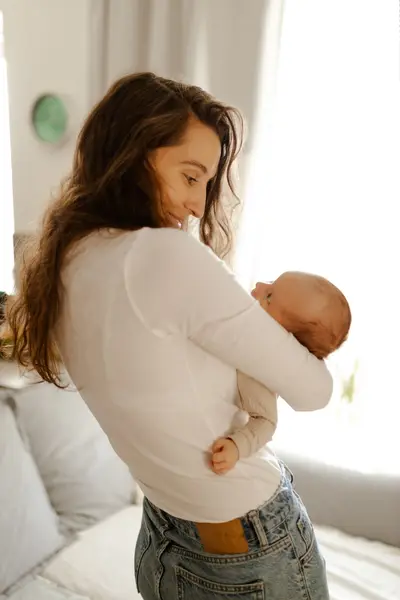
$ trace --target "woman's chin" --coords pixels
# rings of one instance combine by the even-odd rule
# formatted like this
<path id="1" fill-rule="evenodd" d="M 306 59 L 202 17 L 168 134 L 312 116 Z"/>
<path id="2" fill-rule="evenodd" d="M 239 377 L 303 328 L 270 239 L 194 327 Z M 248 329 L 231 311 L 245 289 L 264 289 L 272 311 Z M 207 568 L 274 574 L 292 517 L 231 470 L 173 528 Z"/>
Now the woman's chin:
<path id="1" fill-rule="evenodd" d="M 183 221 L 177 218 L 170 214 L 168 214 L 168 226 L 174 228 L 178 229 L 182 229 L 183 227 Z"/>

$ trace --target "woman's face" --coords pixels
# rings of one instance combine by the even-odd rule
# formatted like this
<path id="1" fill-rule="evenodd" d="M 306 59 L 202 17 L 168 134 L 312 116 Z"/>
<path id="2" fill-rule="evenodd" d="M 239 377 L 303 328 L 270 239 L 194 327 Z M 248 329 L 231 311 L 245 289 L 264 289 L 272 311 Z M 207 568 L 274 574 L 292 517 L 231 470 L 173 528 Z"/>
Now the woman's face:
<path id="1" fill-rule="evenodd" d="M 221 145 L 216 132 L 196 119 L 190 119 L 185 134 L 179 145 L 157 149 L 150 157 L 150 162 L 155 172 L 160 189 L 162 210 L 171 227 L 181 228 L 190 216 L 201 218 L 204 214 L 207 190 L 207 184 L 216 174 L 221 152 Z"/>

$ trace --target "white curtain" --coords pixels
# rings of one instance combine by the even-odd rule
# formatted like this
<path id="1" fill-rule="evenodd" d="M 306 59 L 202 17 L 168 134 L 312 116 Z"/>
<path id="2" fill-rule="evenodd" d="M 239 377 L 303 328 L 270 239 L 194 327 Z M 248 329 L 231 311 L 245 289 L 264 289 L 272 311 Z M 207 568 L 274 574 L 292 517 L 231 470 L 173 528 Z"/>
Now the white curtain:
<path id="1" fill-rule="evenodd" d="M 12 195 L 11 160 L 9 118 L 7 81 L 6 64 L 4 56 L 3 39 L 3 26 L 2 15 L 0 11 L 0 291 L 11 293 L 13 289 L 13 243 L 14 221 Z"/>
<path id="2" fill-rule="evenodd" d="M 253 136 L 259 104 L 261 82 L 274 76 L 280 29 L 280 16 L 282 12 L 283 0 L 185 0 L 93 0 L 91 14 L 91 102 L 95 102 L 116 78 L 130 72 L 150 70 L 164 76 L 179 79 L 202 86 L 221 100 L 239 107 L 243 112 L 248 124 L 249 134 L 246 145 L 246 154 L 250 153 L 253 143 Z M 267 45 L 268 62 L 263 59 Z"/>

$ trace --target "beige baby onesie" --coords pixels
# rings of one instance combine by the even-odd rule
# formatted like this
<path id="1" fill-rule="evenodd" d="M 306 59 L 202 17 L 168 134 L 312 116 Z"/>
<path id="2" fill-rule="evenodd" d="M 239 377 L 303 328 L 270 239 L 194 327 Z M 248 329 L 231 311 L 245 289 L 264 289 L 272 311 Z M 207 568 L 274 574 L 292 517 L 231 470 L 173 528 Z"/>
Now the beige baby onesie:
<path id="1" fill-rule="evenodd" d="M 246 458 L 257 452 L 261 448 L 271 441 L 277 426 L 277 395 L 256 380 L 238 371 L 237 377 L 240 407 L 249 414 L 249 419 L 247 423 L 244 427 L 236 429 L 228 437 L 234 441 L 238 448 L 239 452 L 239 458 Z"/>

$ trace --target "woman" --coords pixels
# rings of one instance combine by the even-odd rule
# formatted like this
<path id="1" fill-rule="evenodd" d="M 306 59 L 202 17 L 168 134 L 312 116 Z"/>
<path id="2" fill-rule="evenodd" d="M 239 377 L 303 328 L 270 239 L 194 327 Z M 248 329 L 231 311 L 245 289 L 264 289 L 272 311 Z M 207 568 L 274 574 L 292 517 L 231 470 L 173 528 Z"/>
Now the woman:
<path id="1" fill-rule="evenodd" d="M 44 380 L 60 385 L 59 355 L 84 399 L 145 494 L 143 521 L 135 553 L 136 582 L 144 600 L 227 598 L 283 600 L 322 600 L 328 598 L 324 567 L 306 511 L 292 488 L 291 477 L 269 449 L 243 461 L 227 476 L 216 476 L 209 467 L 209 450 L 215 440 L 230 430 L 234 422 L 243 418 L 236 406 L 236 368 L 241 370 L 280 394 L 296 410 L 311 410 L 323 407 L 330 399 L 332 384 L 327 368 L 286 332 L 242 289 L 220 259 L 229 248 L 231 233 L 222 198 L 225 181 L 232 188 L 232 165 L 240 148 L 240 115 L 200 89 L 146 73 L 124 77 L 113 86 L 88 117 L 79 138 L 71 174 L 56 201 L 48 209 L 35 251 L 25 262 L 19 294 L 7 315 L 15 340 L 13 355 L 21 364 L 33 366 Z M 201 243 L 185 231 L 190 217 L 198 218 Z"/>

